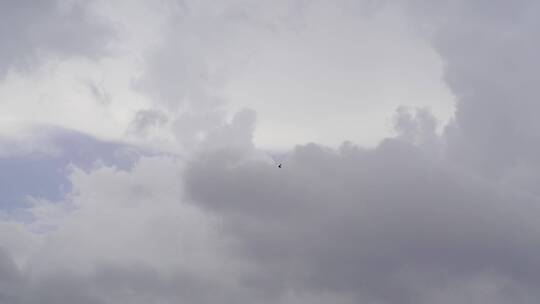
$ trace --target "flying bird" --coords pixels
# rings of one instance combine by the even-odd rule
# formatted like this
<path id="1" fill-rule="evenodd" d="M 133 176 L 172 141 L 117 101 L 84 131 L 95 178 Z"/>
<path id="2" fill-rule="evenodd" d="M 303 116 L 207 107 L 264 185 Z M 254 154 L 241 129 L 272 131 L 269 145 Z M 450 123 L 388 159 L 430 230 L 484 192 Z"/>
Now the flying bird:
<path id="1" fill-rule="evenodd" d="M 282 168 L 282 164 L 280 164 L 282 163 L 278 164 L 278 168 Z"/>

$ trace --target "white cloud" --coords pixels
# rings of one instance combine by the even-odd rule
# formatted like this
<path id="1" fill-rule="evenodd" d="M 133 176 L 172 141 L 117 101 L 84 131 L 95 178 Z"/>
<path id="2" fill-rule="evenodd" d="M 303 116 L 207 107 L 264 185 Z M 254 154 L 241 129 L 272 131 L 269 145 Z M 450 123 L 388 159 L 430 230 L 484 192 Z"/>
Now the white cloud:
<path id="1" fill-rule="evenodd" d="M 383 138 L 391 135 L 392 130 L 390 120 L 396 107 L 403 105 L 419 107 L 429 106 L 441 122 L 446 122 L 453 114 L 454 97 L 442 80 L 443 64 L 441 59 L 428 42 L 421 37 L 408 16 L 394 6 L 387 6 L 374 12 L 362 7 L 353 10 L 348 6 L 332 3 L 315 2 L 298 15 L 297 25 L 293 29 L 280 30 L 266 35 L 259 51 L 254 53 L 245 70 L 233 76 L 224 89 L 232 106 L 253 108 L 259 113 L 259 123 L 255 135 L 256 145 L 272 149 L 288 149 L 299 143 L 318 142 L 336 147 L 346 139 L 368 146 L 374 146 Z"/>

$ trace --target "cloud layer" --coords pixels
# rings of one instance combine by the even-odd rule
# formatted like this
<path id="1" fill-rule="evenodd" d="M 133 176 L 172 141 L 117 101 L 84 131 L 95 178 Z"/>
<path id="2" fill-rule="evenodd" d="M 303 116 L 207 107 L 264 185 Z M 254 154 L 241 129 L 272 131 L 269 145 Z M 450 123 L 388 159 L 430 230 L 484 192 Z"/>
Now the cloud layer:
<path id="1" fill-rule="evenodd" d="M 428 108 L 399 107 L 393 115 L 394 136 L 369 149 L 348 141 L 333 149 L 317 143 L 304 144 L 284 153 L 265 152 L 253 142 L 257 112 L 247 109 L 228 115 L 220 88 L 273 33 L 301 27 L 311 8 L 327 6 L 317 1 L 272 2 L 230 1 L 221 3 L 164 1 L 159 5 L 94 2 L 69 1 L 10 4 L 0 11 L 21 39 L 0 53 L 0 74 L 16 73 L 23 83 L 41 83 L 52 62 L 70 62 L 70 83 L 83 83 L 82 101 L 96 102 L 85 115 L 73 114 L 69 122 L 58 115 L 49 115 L 46 122 L 57 122 L 57 127 L 43 127 L 28 119 L 7 118 L 1 123 L 18 128 L 4 128 L 0 140 L 0 303 L 254 303 L 538 303 L 540 268 L 538 173 L 539 127 L 535 119 L 537 94 L 535 87 L 539 5 L 531 1 L 437 1 L 393 1 L 352 3 L 344 0 L 334 5 L 365 19 L 384 9 L 398 12 L 416 37 L 432 47 L 444 62 L 444 79 L 458 100 L 455 116 L 440 133 L 437 119 Z M 124 27 L 147 10 L 149 29 L 136 39 L 136 30 Z M 12 98 L 6 109 L 13 109 L 18 96 L 12 93 L 13 78 L 4 78 L 3 94 Z M 116 43 L 113 53 L 103 52 L 107 41 Z M 30 113 L 32 109 L 22 106 L 9 113 Z M 124 66 L 113 78 L 99 77 Z M 102 140 L 110 129 L 114 139 Z M 125 9 L 125 20 L 116 15 Z M 274 158 L 284 165 L 278 170 Z M 163 30 L 155 40 L 151 34 Z"/>
<path id="2" fill-rule="evenodd" d="M 1 15 L 0 32 L 1 37 L 11 37 L 8 44 L 7 40 L 0 49 L 0 72 L 3 77 L 9 68 L 14 66 L 25 69 L 30 69 L 38 62 L 44 60 L 50 60 L 49 56 L 70 56 L 74 55 L 95 57 L 106 52 L 107 43 L 114 37 L 111 29 L 88 9 L 88 4 L 80 1 L 57 1 L 53 0 L 39 1 L 30 0 L 18 1 L 2 1 L 0 8 Z"/>

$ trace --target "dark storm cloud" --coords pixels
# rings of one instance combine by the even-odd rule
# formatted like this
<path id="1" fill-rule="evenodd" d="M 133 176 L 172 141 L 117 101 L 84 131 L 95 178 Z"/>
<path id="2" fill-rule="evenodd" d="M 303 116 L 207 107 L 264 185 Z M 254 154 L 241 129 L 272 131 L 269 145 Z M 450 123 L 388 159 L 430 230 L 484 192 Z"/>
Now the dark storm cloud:
<path id="1" fill-rule="evenodd" d="M 399 137 L 387 140 L 374 150 L 364 150 L 345 144 L 338 152 L 315 145 L 300 146 L 292 152 L 282 171 L 264 163 L 242 162 L 231 152 L 222 151 L 207 155 L 194 162 L 187 175 L 188 192 L 194 201 L 224 218 L 226 231 L 240 240 L 245 255 L 262 268 L 253 278 L 260 288 L 322 290 L 355 295 L 357 300 L 391 303 L 446 303 L 474 301 L 534 303 L 539 297 L 536 287 L 540 279 L 540 243 L 537 237 L 540 227 L 535 219 L 539 216 L 537 189 L 532 187 L 538 179 L 539 125 L 535 115 L 540 108 L 535 86 L 539 47 L 538 38 L 538 5 L 532 1 L 506 2 L 468 1 L 442 2 L 440 7 L 417 1 L 409 1 L 420 26 L 429 23 L 429 37 L 447 64 L 445 77 L 458 99 L 456 116 L 441 138 L 436 137 L 434 120 L 423 110 L 413 115 L 402 108 L 395 122 Z"/>
<path id="2" fill-rule="evenodd" d="M 290 156 L 283 170 L 264 163 L 234 163 L 221 152 L 199 160 L 188 171 L 187 179 L 188 191 L 196 202 L 224 217 L 226 231 L 241 240 L 244 254 L 262 269 L 249 280 L 265 282 L 260 288 L 280 287 L 282 292 L 288 289 L 327 290 L 338 293 L 356 294 L 359 299 L 370 299 L 391 303 L 425 303 L 425 296 L 450 284 L 479 275 L 492 274 L 510 280 L 509 292 L 536 294 L 534 287 L 540 280 L 540 243 L 536 237 L 540 229 L 535 219 L 539 216 L 538 201 L 500 190 L 436 162 L 408 143 L 397 140 L 388 140 L 372 151 L 366 151 L 347 144 L 336 152 L 316 145 L 299 146 Z M 523 291 L 511 284 L 527 288 Z"/>
<path id="3" fill-rule="evenodd" d="M 6 0 L 0 2 L 0 34 L 5 40 L 0 47 L 0 77 L 12 66 L 25 69 L 31 68 L 42 59 L 49 55 L 57 56 L 76 55 L 95 57 L 105 51 L 108 43 L 112 37 L 111 29 L 95 16 L 90 13 L 87 7 L 88 2 L 45 0 L 26 0 L 20 1 Z"/>

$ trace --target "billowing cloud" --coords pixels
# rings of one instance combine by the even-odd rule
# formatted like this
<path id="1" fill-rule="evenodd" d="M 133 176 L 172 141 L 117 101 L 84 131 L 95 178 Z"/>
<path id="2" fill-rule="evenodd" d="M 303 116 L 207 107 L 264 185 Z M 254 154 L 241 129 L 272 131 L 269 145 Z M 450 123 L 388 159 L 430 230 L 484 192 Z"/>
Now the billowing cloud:
<path id="1" fill-rule="evenodd" d="M 455 120 L 448 129 L 446 136 L 449 143 L 449 151 L 456 159 L 490 178 L 500 179 L 516 170 L 528 170 L 524 167 L 536 167 L 538 151 L 538 121 L 533 117 L 537 107 L 535 101 L 537 94 L 533 84 L 535 80 L 534 72 L 537 68 L 536 53 L 540 45 L 536 37 L 538 33 L 538 21 L 537 16 L 540 6 L 530 1 L 517 1 L 510 4 L 502 1 L 488 3 L 484 1 L 465 1 L 443 2 L 443 5 L 429 5 L 424 1 L 410 1 L 414 16 L 423 22 L 431 25 L 425 33 L 430 36 L 433 45 L 446 62 L 445 79 L 458 99 Z"/>
<path id="2" fill-rule="evenodd" d="M 297 148 L 289 157 L 283 169 L 273 171 L 273 165 L 262 163 L 235 163 L 234 159 L 219 153 L 199 159 L 188 171 L 186 183 L 191 197 L 202 206 L 226 219 L 225 232 L 241 239 L 243 254 L 262 269 L 252 280 L 265 282 L 260 288 L 275 288 L 283 292 L 292 289 L 314 292 L 321 290 L 352 295 L 353 301 L 381 301 L 385 303 L 446 303 L 445 294 L 469 294 L 460 301 L 473 297 L 499 298 L 507 293 L 518 298 L 537 297 L 533 287 L 539 280 L 537 252 L 540 248 L 536 236 L 540 227 L 536 223 L 538 200 L 506 189 L 500 189 L 427 156 L 422 150 L 402 141 L 393 139 L 385 142 L 374 150 L 363 150 L 351 145 L 344 145 L 337 152 L 313 144 Z M 470 287 L 464 281 L 476 281 L 480 286 Z M 488 290 L 483 289 L 482 284 L 490 286 Z"/>
<path id="3" fill-rule="evenodd" d="M 361 2 L 340 1 L 333 6 L 350 19 L 356 15 L 366 27 L 400 16 L 398 24 L 407 25 L 407 34 L 399 39 L 420 41 L 444 62 L 444 79 L 458 102 L 454 118 L 445 126 L 428 107 L 417 108 L 406 100 L 392 113 L 393 135 L 370 148 L 347 141 L 336 148 L 314 143 L 298 145 L 287 152 L 269 153 L 254 143 L 257 111 L 246 109 L 228 114 L 222 89 L 246 64 L 250 56 L 281 35 L 287 36 L 317 23 L 335 25 L 331 31 L 359 25 L 351 19 L 337 20 L 335 11 L 320 10 L 328 5 L 318 1 L 253 2 L 240 0 L 213 4 L 205 1 L 163 1 L 158 5 L 95 2 L 90 8 L 76 1 L 46 8 L 37 18 L 56 32 L 64 19 L 46 15 L 94 13 L 112 23 L 121 35 L 116 51 L 127 56 L 99 55 L 95 63 L 66 59 L 57 61 L 82 78 L 69 77 L 74 100 L 83 95 L 87 102 L 74 106 L 68 123 L 55 115 L 66 105 L 51 109 L 45 122 L 61 126 L 40 132 L 3 129 L 0 145 L 1 188 L 0 207 L 0 303 L 280 303 L 284 304 L 317 303 L 538 303 L 540 274 L 538 170 L 535 75 L 536 69 L 538 4 L 528 1 L 448 1 Z M 12 99 L 3 106 L 12 112 L 4 125 L 35 125 L 29 113 L 46 112 L 14 105 L 23 90 L 12 90 L 14 76 L 21 84 L 36 83 L 48 88 L 58 83 L 45 81 L 51 63 L 44 60 L 44 66 L 25 76 L 13 74 L 5 80 L 3 94 Z M 69 47 L 77 42 L 69 30 L 64 40 L 47 51 L 87 56 L 100 53 L 89 46 Z M 147 10 L 148 28 L 127 28 Z M 19 64 L 11 52 L 0 63 L 11 67 Z M 53 37 L 46 32 L 36 32 L 40 46 Z M 92 28 L 87 34 L 99 40 L 107 36 Z M 37 13 L 13 6 L 14 15 Z M 365 32 L 383 40 L 382 32 L 365 28 Z M 278 168 L 271 155 L 277 155 L 283 166 Z M 4 203 L 22 197 L 25 204 Z M 389 15 L 373 23 L 382 11 Z M 299 64 L 297 68 L 311 71 L 310 66 Z M 339 46 L 343 37 L 331 37 Z M 115 14 L 125 9 L 124 20 Z"/>
<path id="4" fill-rule="evenodd" d="M 283 149 L 310 142 L 315 142 L 336 147 L 346 140 L 350 140 L 373 147 L 383 138 L 392 135 L 391 116 L 396 107 L 403 104 L 415 107 L 429 106 L 436 117 L 444 122 L 451 117 L 454 109 L 454 97 L 442 79 L 444 62 L 428 41 L 419 36 L 415 26 L 404 12 L 395 5 L 383 5 L 383 1 L 307 1 L 288 29 L 283 29 L 265 33 L 257 51 L 252 54 L 243 69 L 230 77 L 223 90 L 233 106 L 251 107 L 258 112 L 259 122 L 254 135 L 254 143 L 263 148 Z"/>

